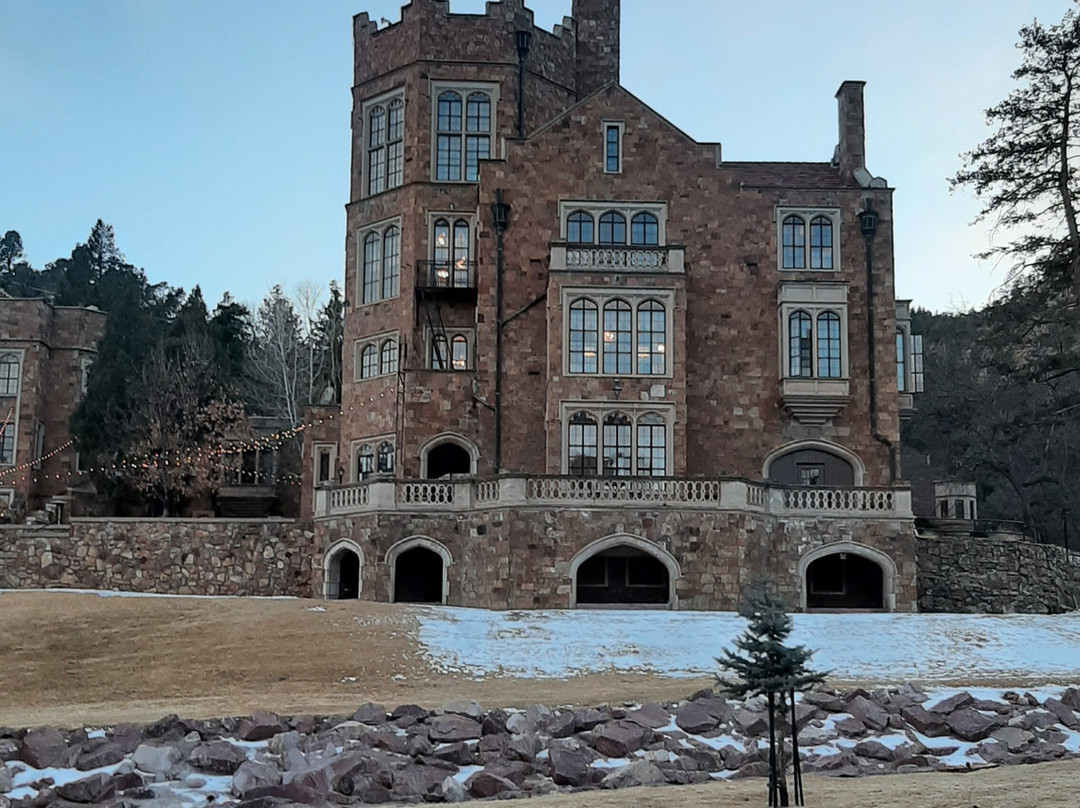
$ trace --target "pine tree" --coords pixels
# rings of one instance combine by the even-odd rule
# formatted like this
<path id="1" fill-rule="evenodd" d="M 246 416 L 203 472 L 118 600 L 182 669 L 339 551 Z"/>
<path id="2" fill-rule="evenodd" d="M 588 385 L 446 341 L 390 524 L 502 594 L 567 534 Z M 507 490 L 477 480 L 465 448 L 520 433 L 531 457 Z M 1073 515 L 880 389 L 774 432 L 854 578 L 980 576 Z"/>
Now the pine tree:
<path id="1" fill-rule="evenodd" d="M 786 778 L 782 778 L 777 758 L 775 716 L 778 703 L 783 717 L 784 694 L 792 694 L 824 680 L 824 675 L 806 668 L 813 652 L 803 646 L 789 646 L 785 643 L 793 628 L 792 618 L 787 614 L 784 602 L 770 593 L 768 583 L 764 581 L 755 581 L 746 592 L 738 613 L 749 621 L 748 627 L 734 642 L 735 650 L 723 649 L 717 661 L 723 671 L 716 676 L 717 684 L 730 696 L 741 699 L 758 695 L 766 695 L 769 714 L 769 806 L 787 805 Z M 801 778 L 796 773 L 796 804 L 801 804 Z M 730 673 L 734 678 L 726 677 L 723 672 Z M 794 739 L 796 730 L 793 724 L 792 731 Z"/>

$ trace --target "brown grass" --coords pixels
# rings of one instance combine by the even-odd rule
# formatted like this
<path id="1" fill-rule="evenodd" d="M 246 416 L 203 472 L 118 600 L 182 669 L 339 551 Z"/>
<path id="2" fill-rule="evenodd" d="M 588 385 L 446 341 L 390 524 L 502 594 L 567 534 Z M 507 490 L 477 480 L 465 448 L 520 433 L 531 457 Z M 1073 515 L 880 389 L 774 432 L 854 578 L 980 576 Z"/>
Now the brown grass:
<path id="1" fill-rule="evenodd" d="M 230 600 L 100 598 L 89 594 L 0 593 L 0 726 L 52 725 L 71 726 L 152 721 L 169 712 L 194 717 L 246 714 L 259 707 L 283 713 L 346 713 L 368 700 L 392 706 L 412 702 L 430 707 L 455 698 L 474 698 L 487 707 L 518 706 L 538 702 L 554 705 L 678 699 L 711 682 L 644 675 L 599 674 L 560 680 L 531 680 L 491 677 L 481 682 L 433 672 L 417 652 L 415 618 L 408 608 L 373 603 L 238 599 Z M 1080 761 L 1038 766 L 1013 767 L 963 774 L 930 774 L 845 780 L 806 778 L 807 804 L 832 808 L 896 806 L 907 808 L 1039 808 L 1080 805 Z M 635 790 L 629 799 L 626 792 L 565 795 L 543 799 L 546 808 L 612 808 L 633 803 L 636 808 L 693 808 L 764 803 L 764 782 L 754 780 L 689 787 Z"/>

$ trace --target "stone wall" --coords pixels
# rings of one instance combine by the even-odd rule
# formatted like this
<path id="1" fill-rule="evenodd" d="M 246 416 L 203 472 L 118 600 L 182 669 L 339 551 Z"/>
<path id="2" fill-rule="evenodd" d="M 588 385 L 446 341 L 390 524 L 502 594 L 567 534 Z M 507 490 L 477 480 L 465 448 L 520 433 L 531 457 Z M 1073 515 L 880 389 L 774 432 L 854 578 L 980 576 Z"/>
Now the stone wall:
<path id="1" fill-rule="evenodd" d="M 1020 541 L 959 536 L 937 537 L 919 536 L 916 545 L 918 572 L 918 603 L 920 612 L 1018 613 L 1059 613 L 1080 608 L 1080 554 L 1069 552 L 1060 547 Z"/>
<path id="2" fill-rule="evenodd" d="M 0 588 L 66 587 L 178 594 L 221 595 L 274 595 L 311 596 L 313 537 L 310 523 L 274 519 L 258 520 L 173 520 L 105 519 L 73 519 L 70 525 L 39 527 L 25 525 L 0 527 Z"/>

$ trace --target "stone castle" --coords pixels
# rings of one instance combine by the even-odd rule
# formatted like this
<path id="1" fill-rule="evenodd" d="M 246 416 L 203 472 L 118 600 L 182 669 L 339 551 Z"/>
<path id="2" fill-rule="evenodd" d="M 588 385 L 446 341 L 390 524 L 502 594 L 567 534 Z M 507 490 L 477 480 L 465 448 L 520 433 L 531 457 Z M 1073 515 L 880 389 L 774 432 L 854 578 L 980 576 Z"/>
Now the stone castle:
<path id="1" fill-rule="evenodd" d="M 840 83 L 838 144 L 821 143 L 822 162 L 726 162 L 718 144 L 695 141 L 619 84 L 620 1 L 574 0 L 572 14 L 551 32 L 538 29 L 522 0 L 489 1 L 484 15 L 453 14 L 446 0 L 412 0 L 397 23 L 382 27 L 363 14 L 356 16 L 351 187 L 346 231 L 346 370 L 341 415 L 311 432 L 308 452 L 320 587 L 327 596 L 509 608 L 628 605 L 731 609 L 751 575 L 768 574 L 800 606 L 913 610 L 917 602 L 911 500 L 899 466 L 899 425 L 922 381 L 906 301 L 894 299 L 892 188 L 866 168 L 862 81 Z"/>

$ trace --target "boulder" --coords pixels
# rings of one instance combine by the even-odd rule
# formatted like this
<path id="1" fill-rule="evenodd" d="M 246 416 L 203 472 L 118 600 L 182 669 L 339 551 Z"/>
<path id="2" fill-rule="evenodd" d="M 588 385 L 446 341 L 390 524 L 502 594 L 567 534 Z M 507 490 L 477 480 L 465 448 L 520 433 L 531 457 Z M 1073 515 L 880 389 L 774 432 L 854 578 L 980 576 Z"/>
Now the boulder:
<path id="1" fill-rule="evenodd" d="M 935 713 L 928 711 L 919 705 L 912 705 L 901 710 L 901 717 L 917 731 L 929 737 L 938 737 L 948 734 L 949 730 L 944 717 L 941 713 Z"/>
<path id="2" fill-rule="evenodd" d="M 764 713 L 744 708 L 737 708 L 734 713 L 734 721 L 735 725 L 743 735 L 751 737 L 757 737 L 766 734 L 768 730 L 768 716 Z"/>
<path id="3" fill-rule="evenodd" d="M 321 805 L 325 803 L 323 797 L 319 792 L 298 783 L 288 783 L 254 788 L 245 793 L 243 804 L 263 806 L 286 805 L 290 804 Z"/>
<path id="4" fill-rule="evenodd" d="M 412 718 L 418 721 L 423 721 L 431 715 L 431 712 L 415 704 L 407 704 L 396 707 L 390 714 L 391 721 L 397 721 L 403 718 Z"/>
<path id="5" fill-rule="evenodd" d="M 800 746 L 814 746 L 826 743 L 837 738 L 837 733 L 829 730 L 822 726 L 809 725 L 799 730 L 798 739 Z"/>
<path id="6" fill-rule="evenodd" d="M 544 734 L 553 738 L 567 738 L 573 735 L 575 731 L 576 722 L 575 713 L 570 710 L 556 710 L 541 723 L 540 731 Z"/>
<path id="7" fill-rule="evenodd" d="M 244 761 L 248 759 L 244 750 L 234 746 L 225 741 L 218 740 L 201 744 L 193 749 L 189 757 L 189 763 L 198 770 L 218 775 L 233 775 Z"/>
<path id="8" fill-rule="evenodd" d="M 440 711 L 444 714 L 466 716 L 478 722 L 482 721 L 484 714 L 482 709 L 478 702 L 474 700 L 468 700 L 463 699 L 451 701 L 441 706 Z"/>
<path id="9" fill-rule="evenodd" d="M 738 779 L 763 777 L 768 775 L 769 769 L 767 762 L 759 760 L 751 760 L 742 764 L 731 777 L 732 780 Z"/>
<path id="10" fill-rule="evenodd" d="M 1009 752 L 1018 752 L 1033 741 L 1035 736 L 1030 732 L 1019 727 L 1008 726 L 997 729 L 990 733 L 990 737 L 999 742 L 1005 745 Z"/>
<path id="11" fill-rule="evenodd" d="M 28 731 L 21 741 L 21 756 L 24 761 L 35 768 L 39 769 L 62 765 L 68 747 L 63 736 L 57 729 L 50 727 L 39 727 Z"/>
<path id="12" fill-rule="evenodd" d="M 116 790 L 116 785 L 111 774 L 99 773 L 92 776 L 63 785 L 57 788 L 56 793 L 62 798 L 71 802 L 80 803 L 98 803 L 112 796 Z"/>
<path id="13" fill-rule="evenodd" d="M 1056 717 L 1061 724 L 1069 729 L 1080 729 L 1080 722 L 1072 709 L 1060 700 L 1052 698 L 1048 698 L 1043 705 L 1046 710 Z"/>
<path id="14" fill-rule="evenodd" d="M 858 756 L 884 761 L 890 761 L 894 759 L 895 752 L 881 743 L 873 739 L 869 739 L 856 744 L 852 751 Z"/>
<path id="15" fill-rule="evenodd" d="M 252 761 L 243 761 L 232 776 L 232 793 L 242 796 L 252 789 L 277 785 L 281 783 L 281 773 L 272 763 Z"/>
<path id="16" fill-rule="evenodd" d="M 143 738 L 167 741 L 179 741 L 192 731 L 192 726 L 187 722 L 181 719 L 176 714 L 171 714 L 147 726 L 142 732 Z"/>
<path id="17" fill-rule="evenodd" d="M 1072 710 L 1080 712 L 1080 688 L 1070 687 L 1063 692 L 1060 701 Z"/>
<path id="18" fill-rule="evenodd" d="M 433 718 L 429 725 L 429 736 L 432 741 L 441 742 L 453 742 L 474 739 L 479 739 L 482 735 L 482 726 L 478 721 L 460 714 L 445 714 Z"/>
<path id="19" fill-rule="evenodd" d="M 352 716 L 352 720 L 365 724 L 372 725 L 379 725 L 387 722 L 387 715 L 385 706 L 369 702 L 360 706 Z"/>
<path id="20" fill-rule="evenodd" d="M 507 722 L 510 717 L 510 713 L 502 709 L 495 709 L 488 712 L 482 723 L 482 731 L 483 735 L 492 735 L 501 734 L 507 732 Z"/>
<path id="21" fill-rule="evenodd" d="M 12 790 L 13 788 L 13 778 L 10 769 L 5 766 L 0 766 L 0 795 Z"/>
<path id="22" fill-rule="evenodd" d="M 533 765 L 522 761 L 512 761 L 503 759 L 484 766 L 487 771 L 509 780 L 514 783 L 516 787 L 521 788 L 528 777 L 534 774 L 535 770 Z"/>
<path id="23" fill-rule="evenodd" d="M 119 763 L 125 756 L 123 749 L 116 743 L 103 738 L 94 738 L 81 745 L 79 749 L 74 768 L 84 771 L 95 769 Z"/>
<path id="24" fill-rule="evenodd" d="M 609 716 L 606 716 L 598 710 L 594 709 L 583 710 L 575 711 L 575 732 L 588 731 L 593 729 L 608 720 Z"/>
<path id="25" fill-rule="evenodd" d="M 823 774 L 836 777 L 857 777 L 860 773 L 857 761 L 851 751 L 845 751 L 838 754 L 821 757 L 804 762 L 804 769 L 809 772 Z"/>
<path id="26" fill-rule="evenodd" d="M 675 716 L 675 723 L 681 729 L 690 734 L 700 734 L 714 729 L 720 723 L 718 719 L 703 701 L 691 701 L 680 707 Z"/>
<path id="27" fill-rule="evenodd" d="M 651 730 L 633 722 L 620 719 L 606 723 L 597 729 L 594 747 L 602 754 L 609 757 L 623 758 L 642 747 L 652 735 Z"/>
<path id="28" fill-rule="evenodd" d="M 181 758 L 179 750 L 172 746 L 153 746 L 146 744 L 140 744 L 132 755 L 132 760 L 138 770 L 148 774 L 161 775 L 164 779 L 171 773 Z"/>
<path id="29" fill-rule="evenodd" d="M 118 724 L 113 729 L 110 737 L 113 742 L 119 745 L 125 755 L 132 754 L 142 741 L 143 736 L 141 727 L 130 724 Z"/>
<path id="30" fill-rule="evenodd" d="M 562 786 L 580 787 L 588 784 L 588 776 L 591 759 L 588 753 L 578 744 L 573 747 L 568 745 L 552 746 L 549 751 L 549 773 L 555 784 Z"/>
<path id="31" fill-rule="evenodd" d="M 20 759 L 21 749 L 20 743 L 10 738 L 4 738 L 0 740 L 0 763 L 12 760 Z"/>
<path id="32" fill-rule="evenodd" d="M 848 711 L 855 718 L 871 729 L 876 730 L 886 729 L 890 713 L 879 705 L 862 696 L 857 696 L 848 703 Z"/>
<path id="33" fill-rule="evenodd" d="M 847 737 L 857 737 L 866 734 L 866 727 L 864 723 L 857 718 L 851 717 L 837 721 L 834 725 L 839 733 Z"/>
<path id="34" fill-rule="evenodd" d="M 613 770 L 603 778 L 600 784 L 603 789 L 614 789 L 639 786 L 660 785 L 666 782 L 663 772 L 653 763 L 646 760 L 639 760 Z"/>
<path id="35" fill-rule="evenodd" d="M 947 724 L 955 736 L 967 741 L 980 741 L 987 737 L 989 733 L 999 726 L 995 720 L 969 707 L 963 707 L 953 711 L 948 715 Z"/>
<path id="36" fill-rule="evenodd" d="M 523 713 L 514 713 L 509 715 L 505 723 L 506 731 L 513 734 L 520 734 L 528 732 L 535 732 L 537 729 L 537 724 Z"/>
<path id="37" fill-rule="evenodd" d="M 832 713 L 847 712 L 847 704 L 845 700 L 836 694 L 825 691 L 809 691 L 802 695 L 801 701 L 814 706 L 826 712 Z"/>
<path id="38" fill-rule="evenodd" d="M 409 740 L 406 736 L 399 735 L 393 732 L 382 730 L 375 730 L 363 736 L 362 741 L 366 745 L 398 754 L 408 754 L 409 748 Z"/>
<path id="39" fill-rule="evenodd" d="M 434 789 L 441 788 L 441 784 L 447 775 L 447 769 L 432 766 L 420 765 L 408 765 L 393 773 L 393 795 L 398 798 L 424 797 L 433 796 Z"/>
<path id="40" fill-rule="evenodd" d="M 441 795 L 444 802 L 451 803 L 459 803 L 468 800 L 468 794 L 463 784 L 457 780 L 452 776 L 448 776 L 441 782 Z"/>
<path id="41" fill-rule="evenodd" d="M 530 762 L 535 760 L 542 747 L 542 745 L 537 735 L 531 732 L 512 736 L 507 746 L 506 755 L 511 759 L 515 759 Z"/>
<path id="42" fill-rule="evenodd" d="M 241 740 L 250 741 L 259 741 L 266 740 L 288 729 L 276 714 L 264 711 L 257 711 L 249 717 L 243 719 L 238 723 L 237 734 Z"/>
<path id="43" fill-rule="evenodd" d="M 949 714 L 958 709 L 970 705 L 974 700 L 972 696 L 966 692 L 961 692 L 953 695 L 938 702 L 930 707 L 929 711 L 933 713 L 945 714 Z"/>
<path id="44" fill-rule="evenodd" d="M 631 711 L 627 714 L 626 719 L 649 729 L 657 729 L 669 725 L 672 719 L 670 712 L 657 703 L 646 703 L 636 710 Z"/>
<path id="45" fill-rule="evenodd" d="M 1000 764 L 1004 763 L 1012 756 L 1006 744 L 995 740 L 987 739 L 980 743 L 976 749 L 977 754 L 987 763 L 996 764 Z"/>
<path id="46" fill-rule="evenodd" d="M 476 798 L 486 798 L 509 792 L 514 792 L 519 789 L 515 783 L 506 778 L 485 769 L 471 775 L 464 784 L 467 791 Z"/>
<path id="47" fill-rule="evenodd" d="M 444 744 L 433 750 L 431 754 L 438 759 L 451 763 L 457 766 L 472 765 L 476 759 L 476 745 L 461 741 L 453 743 Z"/>

